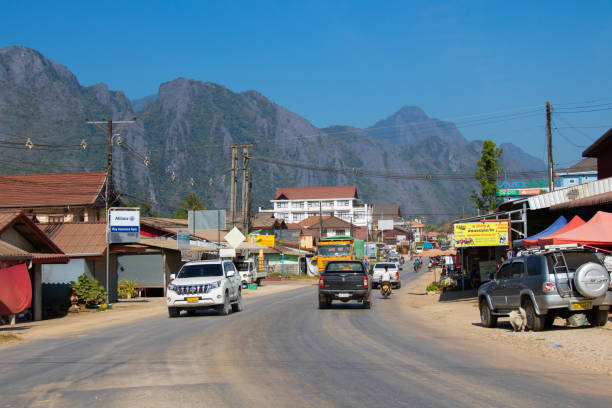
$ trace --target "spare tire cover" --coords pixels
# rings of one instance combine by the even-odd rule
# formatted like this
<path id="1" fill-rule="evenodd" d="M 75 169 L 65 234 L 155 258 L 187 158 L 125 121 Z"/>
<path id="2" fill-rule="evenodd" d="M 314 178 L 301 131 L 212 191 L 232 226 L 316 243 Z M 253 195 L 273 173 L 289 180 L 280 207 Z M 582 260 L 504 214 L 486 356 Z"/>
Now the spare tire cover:
<path id="1" fill-rule="evenodd" d="M 610 275 L 602 265 L 593 262 L 589 262 L 580 266 L 575 272 L 574 281 L 575 286 L 578 292 L 585 297 L 590 298 L 596 298 L 604 295 L 607 291 L 609 287 Z"/>

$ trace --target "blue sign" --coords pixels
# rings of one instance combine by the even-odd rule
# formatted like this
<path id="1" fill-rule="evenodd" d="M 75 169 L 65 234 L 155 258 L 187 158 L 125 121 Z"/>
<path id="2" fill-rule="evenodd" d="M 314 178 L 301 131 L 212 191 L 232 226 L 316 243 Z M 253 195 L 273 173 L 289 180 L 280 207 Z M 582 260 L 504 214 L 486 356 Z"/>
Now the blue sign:
<path id="1" fill-rule="evenodd" d="M 111 232 L 129 232 L 138 233 L 140 229 L 139 228 L 138 226 L 111 226 Z"/>
<path id="2" fill-rule="evenodd" d="M 191 248 L 190 247 L 190 236 L 189 231 L 183 230 L 179 230 L 177 233 L 177 245 L 179 250 L 183 250 Z"/>

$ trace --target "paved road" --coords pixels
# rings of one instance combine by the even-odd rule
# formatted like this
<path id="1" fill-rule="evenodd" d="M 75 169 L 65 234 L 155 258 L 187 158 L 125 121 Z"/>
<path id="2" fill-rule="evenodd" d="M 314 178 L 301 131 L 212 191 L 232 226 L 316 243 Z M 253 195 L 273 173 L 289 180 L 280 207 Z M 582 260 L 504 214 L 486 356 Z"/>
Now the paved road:
<path id="1" fill-rule="evenodd" d="M 472 406 L 519 407 L 609 406 L 610 392 L 606 391 L 605 378 L 595 381 L 589 373 L 564 368 L 554 376 L 555 369 L 544 362 L 503 355 L 475 344 L 464 344 L 460 336 L 444 336 L 412 320 L 409 313 L 398 313 L 399 293 L 386 300 L 375 295 L 372 311 L 341 304 L 320 312 L 316 307 L 316 286 L 245 301 L 245 312 L 222 317 L 203 312 L 196 316 L 179 318 L 153 317 L 137 323 L 74 336 L 15 344 L 0 348 L 0 407 L 82 407 L 137 406 L 150 407 L 255 406 L 328 407 L 394 406 L 425 407 Z M 417 275 L 404 271 L 404 284 Z"/>

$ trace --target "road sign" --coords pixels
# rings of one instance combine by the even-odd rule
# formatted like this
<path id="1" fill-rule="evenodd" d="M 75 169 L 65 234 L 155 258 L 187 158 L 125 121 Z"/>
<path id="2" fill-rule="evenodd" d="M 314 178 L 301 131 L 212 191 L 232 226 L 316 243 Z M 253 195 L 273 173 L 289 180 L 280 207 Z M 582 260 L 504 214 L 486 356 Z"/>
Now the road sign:
<path id="1" fill-rule="evenodd" d="M 110 209 L 109 211 L 109 243 L 135 243 L 139 242 L 140 234 L 140 208 L 128 209 Z"/>
<path id="2" fill-rule="evenodd" d="M 386 220 L 380 219 L 382 220 L 378 220 L 378 228 L 380 231 L 387 230 L 393 230 L 394 227 L 393 220 Z"/>
<path id="3" fill-rule="evenodd" d="M 219 257 L 222 258 L 232 258 L 236 257 L 236 252 L 235 248 L 221 248 L 219 251 Z"/>
<path id="4" fill-rule="evenodd" d="M 190 236 L 189 231 L 185 230 L 180 230 L 178 231 L 177 232 L 177 245 L 179 250 L 185 250 L 190 249 Z"/>
<path id="5" fill-rule="evenodd" d="M 240 231 L 237 227 L 234 227 L 229 233 L 224 236 L 224 238 L 232 248 L 237 248 L 246 238 Z"/>

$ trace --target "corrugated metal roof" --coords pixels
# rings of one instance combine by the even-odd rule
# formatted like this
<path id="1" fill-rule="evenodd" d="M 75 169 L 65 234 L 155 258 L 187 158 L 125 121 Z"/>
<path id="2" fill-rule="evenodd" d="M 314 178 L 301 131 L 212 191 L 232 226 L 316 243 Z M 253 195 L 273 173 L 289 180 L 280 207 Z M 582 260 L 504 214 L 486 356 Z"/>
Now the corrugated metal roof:
<path id="1" fill-rule="evenodd" d="M 343 199 L 358 198 L 356 185 L 350 185 L 348 186 L 315 186 L 307 187 L 285 188 L 277 188 L 274 200 L 278 200 L 283 196 L 290 200 L 303 199 Z"/>
<path id="2" fill-rule="evenodd" d="M 106 172 L 85 172 L 81 173 L 59 173 L 15 175 L 0 175 L 0 207 L 9 208 L 36 207 L 47 206 L 88 205 L 93 204 L 101 193 L 106 176 Z"/>
<path id="3" fill-rule="evenodd" d="M 51 224 L 40 224 L 41 229 L 67 254 L 70 256 L 78 255 L 101 256 L 105 253 L 106 247 L 106 223 L 101 222 L 97 223 L 73 223 Z"/>
<path id="4" fill-rule="evenodd" d="M 567 203 L 572 201 L 606 193 L 612 191 L 612 178 L 606 178 L 579 185 L 566 188 L 528 198 L 529 209 L 536 210 L 550 207 Z"/>
<path id="5" fill-rule="evenodd" d="M 0 260 L 29 260 L 33 258 L 33 255 L 28 252 L 10 244 L 8 242 L 0 240 Z"/>

